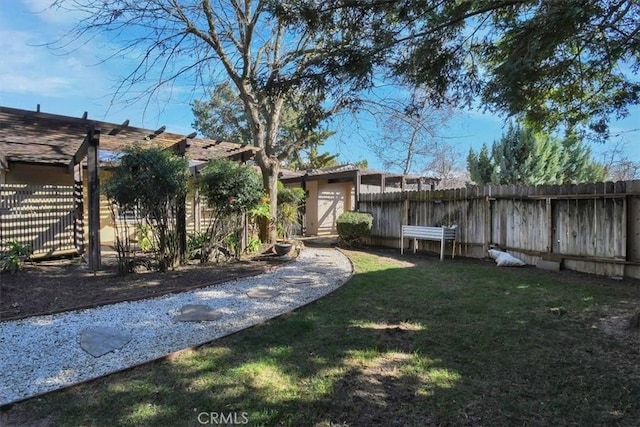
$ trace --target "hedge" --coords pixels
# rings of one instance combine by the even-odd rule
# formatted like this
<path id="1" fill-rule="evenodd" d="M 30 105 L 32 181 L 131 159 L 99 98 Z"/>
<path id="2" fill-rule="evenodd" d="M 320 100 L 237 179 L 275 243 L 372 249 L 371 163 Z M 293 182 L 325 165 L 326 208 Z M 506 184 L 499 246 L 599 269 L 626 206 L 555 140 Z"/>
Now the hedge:
<path id="1" fill-rule="evenodd" d="M 372 228 L 373 218 L 372 214 L 364 212 L 343 212 L 338 218 L 336 222 L 338 233 L 342 242 L 349 246 L 356 244 L 363 237 L 370 236 Z"/>

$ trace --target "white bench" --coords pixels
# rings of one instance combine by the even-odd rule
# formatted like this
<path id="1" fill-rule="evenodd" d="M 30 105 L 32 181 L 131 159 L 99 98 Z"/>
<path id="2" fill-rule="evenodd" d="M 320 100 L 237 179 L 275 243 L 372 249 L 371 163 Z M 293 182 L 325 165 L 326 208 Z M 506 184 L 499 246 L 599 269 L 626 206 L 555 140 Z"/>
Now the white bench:
<path id="1" fill-rule="evenodd" d="M 401 234 L 401 255 L 404 251 L 404 239 L 409 238 L 414 240 L 413 245 L 413 252 L 416 253 L 417 244 L 417 240 L 423 240 L 440 241 L 441 243 L 440 259 L 443 260 L 444 256 L 445 241 L 452 240 L 452 260 L 455 256 L 456 236 L 456 228 L 442 227 L 419 226 L 407 225 L 402 225 Z"/>

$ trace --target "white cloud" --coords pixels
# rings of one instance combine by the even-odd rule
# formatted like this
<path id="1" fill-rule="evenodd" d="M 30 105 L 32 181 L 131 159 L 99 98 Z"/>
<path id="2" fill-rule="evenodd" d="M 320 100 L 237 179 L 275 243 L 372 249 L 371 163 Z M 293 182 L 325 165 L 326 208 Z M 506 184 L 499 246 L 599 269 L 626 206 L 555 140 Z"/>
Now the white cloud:
<path id="1" fill-rule="evenodd" d="M 47 24 L 54 25 L 73 25 L 80 19 L 86 15 L 84 13 L 77 11 L 69 11 L 57 6 L 53 6 L 53 0 L 21 0 L 28 13 L 30 13 Z"/>
<path id="2" fill-rule="evenodd" d="M 71 55 L 56 56 L 51 53 L 47 47 L 35 45 L 41 42 L 34 33 L 12 30 L 0 30 L 0 49 L 3 53 L 3 58 L 0 62 L 0 88 L 2 92 L 57 97 L 64 97 L 82 93 L 81 87 L 90 76 L 98 76 L 97 70 L 89 71 L 88 67 L 82 65 L 78 58 Z M 92 89 L 97 88 L 94 83 Z"/>

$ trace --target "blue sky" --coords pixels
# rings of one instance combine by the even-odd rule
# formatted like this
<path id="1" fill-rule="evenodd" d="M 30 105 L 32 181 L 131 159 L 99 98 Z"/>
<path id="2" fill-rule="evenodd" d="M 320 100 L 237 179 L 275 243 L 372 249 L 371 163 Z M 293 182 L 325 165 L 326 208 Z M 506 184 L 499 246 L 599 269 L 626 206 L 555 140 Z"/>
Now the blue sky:
<path id="1" fill-rule="evenodd" d="M 119 78 L 133 66 L 132 58 L 121 58 L 100 64 L 101 55 L 109 45 L 96 39 L 88 42 L 69 55 L 59 55 L 42 44 L 61 38 L 78 17 L 72 14 L 46 9 L 52 0 L 0 0 L 0 105 L 15 108 L 34 110 L 39 103 L 43 112 L 80 117 L 86 110 L 90 118 L 119 123 L 129 118 L 131 125 L 154 129 L 166 124 L 168 131 L 187 134 L 192 132 L 193 118 L 189 104 L 193 96 L 204 96 L 192 91 L 182 91 L 178 87 L 172 94 L 162 93 L 159 98 L 131 105 L 111 104 L 112 96 Z M 501 137 L 506 121 L 500 117 L 475 111 L 460 111 L 441 132 L 460 154 L 462 164 L 470 147 L 477 149 L 484 143 L 490 144 Z M 363 120 L 356 126 L 347 120 L 336 120 L 333 126 L 337 133 L 321 150 L 340 154 L 339 161 L 345 162 L 367 159 L 371 168 L 382 169 L 381 163 L 367 147 L 367 141 L 380 135 L 372 120 Z M 598 155 L 619 140 L 626 141 L 626 154 L 633 159 L 640 159 L 640 108 L 636 105 L 626 119 L 612 123 L 612 135 L 620 134 L 606 145 L 594 144 L 593 151 Z"/>

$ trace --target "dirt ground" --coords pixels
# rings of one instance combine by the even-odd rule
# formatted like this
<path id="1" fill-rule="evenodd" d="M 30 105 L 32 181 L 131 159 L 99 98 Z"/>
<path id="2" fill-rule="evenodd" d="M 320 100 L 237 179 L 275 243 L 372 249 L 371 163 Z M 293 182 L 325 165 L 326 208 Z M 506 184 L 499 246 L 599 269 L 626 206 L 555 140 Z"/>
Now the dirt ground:
<path id="1" fill-rule="evenodd" d="M 117 274 L 116 256 L 103 256 L 103 270 L 95 274 L 87 269 L 86 263 L 77 258 L 26 263 L 20 273 L 0 275 L 0 321 L 23 318 L 39 314 L 46 314 L 75 309 L 93 307 L 109 303 L 141 299 L 203 287 L 239 278 L 252 276 L 270 271 L 285 262 L 279 257 L 264 254 L 258 257 L 245 258 L 238 262 L 201 265 L 195 261 L 184 267 L 164 273 L 150 271 L 138 272 L 123 276 Z M 576 282 L 606 287 L 625 287 L 631 295 L 640 296 L 640 280 L 628 279 L 621 281 L 610 278 L 564 270 L 560 272 L 541 270 L 531 265 L 511 270 L 523 276 L 547 277 L 563 282 Z M 381 256 L 391 258 L 407 266 L 416 264 L 439 263 L 437 255 L 424 253 L 406 253 L 402 255 L 395 249 L 375 247 L 366 247 L 366 251 Z M 493 261 L 485 259 L 456 258 L 455 262 L 460 264 L 495 265 Z M 311 246 L 318 246 L 314 243 L 306 242 Z"/>
<path id="2" fill-rule="evenodd" d="M 195 262 L 175 270 L 164 273 L 151 271 L 144 271 L 121 276 L 117 274 L 117 265 L 115 256 L 104 256 L 102 261 L 104 269 L 95 274 L 88 269 L 86 263 L 78 258 L 25 263 L 23 270 L 17 273 L 0 275 L 0 320 L 8 320 L 75 309 L 93 307 L 109 303 L 142 299 L 211 285 L 239 278 L 257 275 L 272 270 L 286 261 L 274 256 L 265 256 L 243 259 L 238 262 L 201 265 Z"/>

